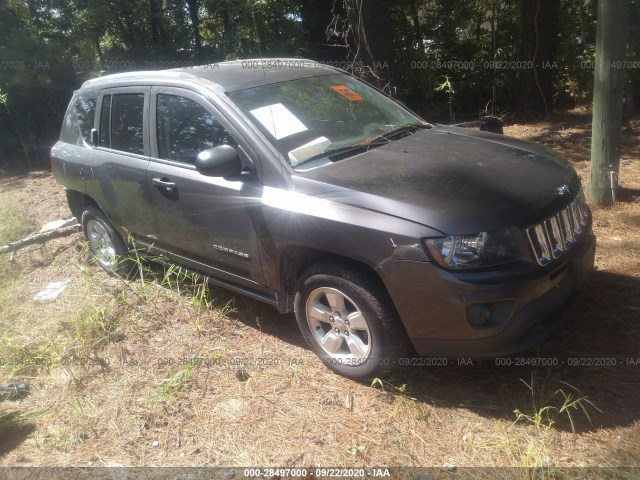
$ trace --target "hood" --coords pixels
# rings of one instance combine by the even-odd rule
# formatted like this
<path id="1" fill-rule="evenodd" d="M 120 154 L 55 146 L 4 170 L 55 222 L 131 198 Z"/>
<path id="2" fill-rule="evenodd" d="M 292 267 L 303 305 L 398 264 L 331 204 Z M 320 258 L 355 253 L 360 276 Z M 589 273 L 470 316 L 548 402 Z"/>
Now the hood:
<path id="1" fill-rule="evenodd" d="M 550 149 L 541 145 L 501 135 L 447 126 L 439 126 L 420 131 L 387 144 L 325 166 L 295 174 L 293 180 L 296 190 L 303 193 L 399 217 L 431 227 L 447 234 L 468 234 L 499 229 L 507 226 L 527 224 L 567 203 L 579 190 L 580 182 L 576 172 L 562 156 Z"/>

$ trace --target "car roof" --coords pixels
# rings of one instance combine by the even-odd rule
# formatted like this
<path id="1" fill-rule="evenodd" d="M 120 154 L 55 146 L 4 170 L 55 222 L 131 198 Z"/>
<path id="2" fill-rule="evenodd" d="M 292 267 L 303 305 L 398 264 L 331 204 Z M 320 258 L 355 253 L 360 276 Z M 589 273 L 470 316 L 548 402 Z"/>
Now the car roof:
<path id="1" fill-rule="evenodd" d="M 212 83 L 224 91 L 232 92 L 267 84 L 272 84 L 296 79 L 344 73 L 341 70 L 327 66 L 319 62 L 306 59 L 286 58 L 266 58 L 256 59 L 237 60 L 190 67 L 167 70 L 147 71 L 136 71 L 107 75 L 92 79 L 84 82 L 81 88 L 98 87 L 122 86 L 128 83 L 138 84 L 157 81 L 166 82 L 190 82 L 204 83 Z"/>

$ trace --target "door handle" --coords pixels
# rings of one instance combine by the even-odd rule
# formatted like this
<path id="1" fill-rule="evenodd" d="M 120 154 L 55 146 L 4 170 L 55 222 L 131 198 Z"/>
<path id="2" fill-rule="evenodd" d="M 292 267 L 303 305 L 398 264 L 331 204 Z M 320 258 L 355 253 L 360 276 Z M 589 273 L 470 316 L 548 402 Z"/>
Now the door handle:
<path id="1" fill-rule="evenodd" d="M 166 178 L 152 178 L 152 183 L 157 186 L 165 189 L 168 191 L 174 191 L 176 187 L 176 184 L 170 181 Z"/>

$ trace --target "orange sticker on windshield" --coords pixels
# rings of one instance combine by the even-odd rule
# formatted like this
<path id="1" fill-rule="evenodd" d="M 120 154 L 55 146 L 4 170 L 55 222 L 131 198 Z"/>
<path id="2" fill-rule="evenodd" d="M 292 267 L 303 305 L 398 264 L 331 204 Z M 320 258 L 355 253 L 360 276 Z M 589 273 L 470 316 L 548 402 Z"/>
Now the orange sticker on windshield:
<path id="1" fill-rule="evenodd" d="M 361 101 L 365 98 L 361 96 L 347 87 L 343 85 L 338 85 L 330 87 L 335 91 L 344 97 L 351 101 Z"/>

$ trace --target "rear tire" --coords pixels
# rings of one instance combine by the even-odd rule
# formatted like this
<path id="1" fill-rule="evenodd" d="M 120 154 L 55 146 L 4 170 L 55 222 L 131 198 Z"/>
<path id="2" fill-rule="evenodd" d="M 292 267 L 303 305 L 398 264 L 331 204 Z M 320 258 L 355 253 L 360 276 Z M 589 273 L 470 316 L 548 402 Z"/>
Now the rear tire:
<path id="1" fill-rule="evenodd" d="M 294 310 L 299 327 L 307 343 L 328 368 L 341 375 L 356 379 L 368 378 L 394 365 L 398 358 L 411 352 L 410 344 L 398 315 L 386 291 L 379 280 L 366 272 L 336 264 L 322 263 L 313 266 L 303 272 L 298 280 L 294 302 Z"/>
<path id="2" fill-rule="evenodd" d="M 89 252 L 91 256 L 100 267 L 111 275 L 129 276 L 134 269 L 134 265 L 128 254 L 129 250 L 121 235 L 114 228 L 101 210 L 89 204 L 85 209 L 82 215 L 82 229 L 89 246 Z"/>

